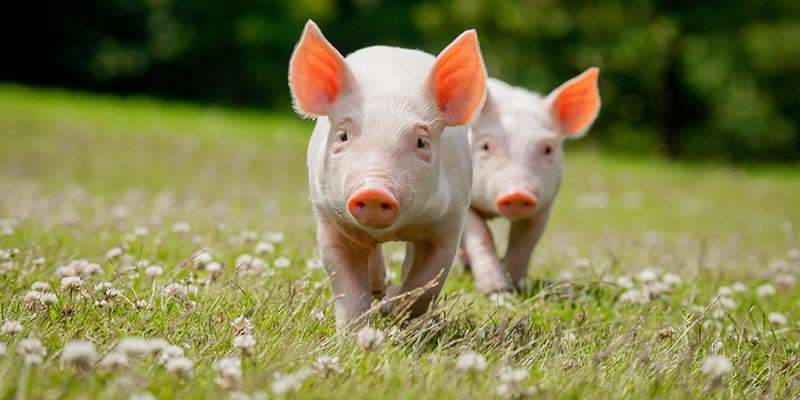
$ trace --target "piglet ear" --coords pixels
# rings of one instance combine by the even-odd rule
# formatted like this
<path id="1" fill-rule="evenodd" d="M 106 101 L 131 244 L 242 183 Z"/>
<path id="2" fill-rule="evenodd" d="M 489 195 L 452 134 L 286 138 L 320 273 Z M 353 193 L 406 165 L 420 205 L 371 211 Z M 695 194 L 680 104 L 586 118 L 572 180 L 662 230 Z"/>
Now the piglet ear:
<path id="1" fill-rule="evenodd" d="M 455 126 L 467 124 L 481 108 L 486 95 L 486 71 L 479 46 L 476 30 L 468 30 L 458 37 L 439 54 L 428 79 L 428 87 L 444 124 L 448 126 Z"/>
<path id="2" fill-rule="evenodd" d="M 290 60 L 289 69 L 289 84 L 296 110 L 301 114 L 308 116 L 323 116 L 328 115 L 333 105 L 348 89 L 352 82 L 351 74 L 343 57 L 327 40 L 314 22 L 309 20 L 306 24 L 301 38 L 295 48 Z"/>
<path id="3" fill-rule="evenodd" d="M 551 104 L 551 111 L 557 127 L 560 132 L 571 137 L 579 137 L 587 131 L 598 115 L 601 105 L 601 101 L 597 83 L 600 70 L 596 67 L 591 67 L 580 75 L 566 82 L 552 92 L 548 97 Z"/>

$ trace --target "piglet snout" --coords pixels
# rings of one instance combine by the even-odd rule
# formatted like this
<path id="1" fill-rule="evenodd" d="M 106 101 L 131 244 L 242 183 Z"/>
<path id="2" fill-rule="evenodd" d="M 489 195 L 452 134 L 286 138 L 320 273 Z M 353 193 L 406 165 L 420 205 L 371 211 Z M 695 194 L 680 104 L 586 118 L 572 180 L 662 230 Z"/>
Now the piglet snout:
<path id="1" fill-rule="evenodd" d="M 516 190 L 501 196 L 495 201 L 498 212 L 507 218 L 516 219 L 530 217 L 533 213 L 538 203 L 537 197 L 533 194 L 527 191 L 521 190 Z"/>
<path id="2" fill-rule="evenodd" d="M 372 228 L 385 228 L 391 226 L 395 221 L 399 215 L 400 211 L 399 203 L 395 196 L 386 189 L 375 187 L 366 187 L 358 190 L 350 196 L 347 202 L 347 208 L 349 212 L 357 221 L 366 226 Z"/>

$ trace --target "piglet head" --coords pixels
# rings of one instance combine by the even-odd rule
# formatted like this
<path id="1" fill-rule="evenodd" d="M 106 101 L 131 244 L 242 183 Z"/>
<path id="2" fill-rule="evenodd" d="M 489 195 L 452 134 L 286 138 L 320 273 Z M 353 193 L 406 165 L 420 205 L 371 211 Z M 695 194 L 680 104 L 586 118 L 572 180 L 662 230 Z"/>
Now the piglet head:
<path id="1" fill-rule="evenodd" d="M 488 98 L 479 118 L 470 128 L 475 174 L 472 193 L 472 206 L 490 214 L 498 214 L 513 220 L 533 217 L 540 210 L 551 204 L 559 188 L 562 171 L 562 140 L 582 137 L 591 126 L 598 114 L 601 102 L 597 85 L 599 69 L 593 67 L 558 87 L 545 98 L 494 80 L 490 82 Z"/>
<path id="2" fill-rule="evenodd" d="M 290 61 L 289 82 L 296 109 L 302 115 L 310 117 L 327 117 L 330 125 L 324 149 L 315 149 L 323 164 L 319 186 L 324 198 L 324 206 L 337 216 L 366 230 L 385 230 L 400 225 L 421 212 L 425 202 L 439 188 L 442 159 L 450 149 L 444 147 L 441 138 L 446 127 L 467 124 L 482 106 L 486 91 L 486 74 L 475 31 L 467 31 L 450 44 L 436 59 L 434 65 L 421 75 L 403 74 L 403 68 L 414 70 L 415 66 L 386 65 L 384 60 L 350 65 L 324 37 L 316 25 L 309 21 Z M 413 51 L 396 49 L 407 52 L 419 55 Z"/>

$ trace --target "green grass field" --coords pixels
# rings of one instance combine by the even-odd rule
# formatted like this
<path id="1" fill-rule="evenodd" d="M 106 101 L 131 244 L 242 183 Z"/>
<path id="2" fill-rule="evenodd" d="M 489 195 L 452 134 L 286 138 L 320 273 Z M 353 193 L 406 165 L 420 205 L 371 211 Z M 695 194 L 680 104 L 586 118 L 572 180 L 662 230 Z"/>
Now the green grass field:
<path id="1" fill-rule="evenodd" d="M 403 325 L 375 315 L 372 324 L 387 336 L 379 350 L 364 351 L 349 334 L 336 334 L 325 273 L 314 267 L 314 227 L 306 190 L 305 147 L 312 125 L 291 115 L 232 110 L 143 99 L 124 99 L 0 85 L 0 249 L 19 249 L 16 255 L 0 252 L 0 320 L 18 320 L 21 332 L 8 323 L 0 335 L 0 398 L 37 399 L 76 398 L 192 398 L 385 398 L 389 399 L 580 398 L 800 398 L 800 252 L 800 170 L 796 166 L 742 169 L 644 159 L 622 159 L 568 146 L 564 182 L 548 231 L 536 250 L 530 275 L 535 291 L 487 299 L 474 292 L 469 274 L 455 265 L 439 303 L 430 314 Z M 255 347 L 234 348 L 234 319 L 242 315 L 250 320 Z M 99 266 L 97 273 L 62 282 L 66 265 L 81 258 Z M 152 340 L 144 351 L 123 337 L 160 338 L 175 346 L 154 355 L 136 355 L 142 351 L 159 352 Z M 238 256 L 257 252 L 267 265 L 236 270 Z M 190 260 L 203 249 L 218 263 L 212 267 Z M 228 357 L 240 358 L 241 367 L 222 368 L 216 361 Z M 92 342 L 96 351 L 67 345 L 72 339 Z M 471 351 L 481 354 L 486 366 L 462 356 Z M 28 338 L 40 339 L 47 354 L 43 354 Z"/>

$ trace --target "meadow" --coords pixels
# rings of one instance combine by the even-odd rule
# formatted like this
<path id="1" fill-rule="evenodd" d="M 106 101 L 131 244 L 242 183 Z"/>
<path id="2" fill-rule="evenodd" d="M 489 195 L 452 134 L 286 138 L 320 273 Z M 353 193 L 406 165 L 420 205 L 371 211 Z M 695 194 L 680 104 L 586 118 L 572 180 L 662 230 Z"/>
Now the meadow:
<path id="1" fill-rule="evenodd" d="M 325 398 L 335 399 L 610 398 L 800 398 L 800 170 L 795 166 L 739 167 L 699 163 L 683 164 L 651 157 L 629 158 L 605 154 L 589 146 L 567 146 L 564 182 L 545 236 L 534 253 L 527 292 L 485 297 L 475 293 L 469 273 L 456 263 L 438 304 L 425 316 L 402 323 L 376 313 L 360 336 L 335 331 L 329 288 L 314 248 L 314 222 L 307 200 L 305 150 L 312 124 L 288 114 L 0 85 L 0 398 L 35 399 L 80 398 Z M 399 244 L 387 250 L 397 276 Z"/>

